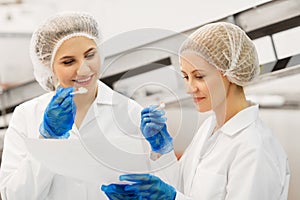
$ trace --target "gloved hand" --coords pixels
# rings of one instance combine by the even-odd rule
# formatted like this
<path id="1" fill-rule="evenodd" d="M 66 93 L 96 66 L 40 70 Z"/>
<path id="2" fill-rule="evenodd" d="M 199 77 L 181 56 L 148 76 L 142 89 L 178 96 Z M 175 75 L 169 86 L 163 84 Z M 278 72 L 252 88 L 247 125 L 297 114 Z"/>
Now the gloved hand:
<path id="1" fill-rule="evenodd" d="M 56 92 L 55 96 L 53 96 L 45 111 L 43 121 L 40 126 L 39 130 L 41 135 L 45 138 L 56 138 L 60 139 L 69 137 L 69 130 L 71 130 L 74 122 L 76 111 L 76 106 L 73 100 L 73 95 L 69 94 L 74 91 L 74 88 L 63 88 L 59 87 Z"/>
<path id="2" fill-rule="evenodd" d="M 165 125 L 166 120 L 165 116 L 164 118 L 165 113 L 163 110 L 159 110 L 157 105 L 153 106 L 153 105 L 143 109 L 141 112 L 141 124 L 140 128 L 143 134 L 146 139 L 150 144 L 153 152 L 156 152 L 161 154 L 165 154 L 173 150 L 173 140 L 169 133 L 168 134 L 166 123 Z"/>
<path id="3" fill-rule="evenodd" d="M 149 174 L 128 174 L 124 175 L 121 175 L 120 178 L 121 181 L 127 181 L 134 182 L 131 184 L 123 184 L 125 185 L 111 184 L 100 188 L 107 193 L 105 194 L 111 194 L 115 195 L 111 199 L 115 200 L 124 199 L 137 199 L 142 200 L 140 199 L 155 200 L 174 200 L 176 196 L 176 189 L 164 182 L 156 176 Z"/>
<path id="4" fill-rule="evenodd" d="M 110 200 L 139 200 L 138 194 L 136 194 L 136 192 L 125 191 L 124 188 L 125 186 L 126 188 L 127 184 L 111 184 L 109 185 L 103 185 L 102 184 L 101 189 L 106 195 Z"/>

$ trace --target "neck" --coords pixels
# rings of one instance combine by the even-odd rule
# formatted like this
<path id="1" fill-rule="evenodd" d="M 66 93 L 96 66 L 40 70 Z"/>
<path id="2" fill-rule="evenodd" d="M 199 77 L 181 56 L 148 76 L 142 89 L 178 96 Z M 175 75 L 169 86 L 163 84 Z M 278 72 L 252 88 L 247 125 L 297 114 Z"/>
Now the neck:
<path id="1" fill-rule="evenodd" d="M 76 110 L 75 123 L 78 129 L 80 127 L 81 123 L 83 120 L 92 103 L 93 103 L 97 95 L 97 86 L 94 91 L 89 91 L 89 92 L 85 94 L 81 94 L 75 95 L 74 100 L 74 101 L 76 105 Z"/>
<path id="2" fill-rule="evenodd" d="M 216 127 L 217 129 L 224 125 L 224 124 L 239 112 L 249 106 L 244 93 L 243 88 L 238 86 L 234 85 L 235 89 L 230 89 L 227 94 L 225 100 L 217 107 L 214 110 L 216 117 L 217 123 Z"/>
<path id="3" fill-rule="evenodd" d="M 81 110 L 79 109 L 87 106 L 85 105 L 91 105 L 93 101 L 94 101 L 96 97 L 96 93 L 94 92 L 89 92 L 85 94 L 79 94 L 74 97 L 74 101 L 76 105 L 77 109 Z"/>

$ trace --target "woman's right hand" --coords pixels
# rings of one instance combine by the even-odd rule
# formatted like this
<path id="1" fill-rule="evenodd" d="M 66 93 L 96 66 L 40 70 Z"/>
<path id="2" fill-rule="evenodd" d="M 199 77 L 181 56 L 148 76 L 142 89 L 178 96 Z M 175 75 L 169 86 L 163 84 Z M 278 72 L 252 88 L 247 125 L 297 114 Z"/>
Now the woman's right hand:
<path id="1" fill-rule="evenodd" d="M 41 135 L 45 138 L 54 138 L 58 139 L 63 138 L 69 138 L 69 130 L 71 130 L 74 122 L 76 111 L 76 106 L 73 97 L 70 93 L 74 91 L 74 88 L 65 88 L 59 87 L 56 92 L 55 96 L 52 98 L 45 111 L 43 121 L 41 125 L 39 130 Z"/>
<path id="2" fill-rule="evenodd" d="M 140 128 L 143 134 L 146 139 L 150 144 L 153 152 L 159 153 L 161 154 L 165 154 L 173 150 L 173 140 L 167 130 L 165 113 L 162 109 L 158 109 L 157 110 L 158 106 L 153 106 L 153 105 L 143 109 L 141 112 L 141 124 Z"/>

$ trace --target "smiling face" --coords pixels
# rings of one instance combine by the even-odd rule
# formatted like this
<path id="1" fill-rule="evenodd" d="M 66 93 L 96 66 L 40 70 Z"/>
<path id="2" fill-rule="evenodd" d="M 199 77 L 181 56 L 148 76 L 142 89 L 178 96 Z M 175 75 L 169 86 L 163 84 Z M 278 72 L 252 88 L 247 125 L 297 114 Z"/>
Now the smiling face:
<path id="1" fill-rule="evenodd" d="M 181 55 L 181 69 L 183 77 L 185 81 L 188 93 L 191 94 L 196 107 L 199 112 L 205 112 L 223 107 L 224 108 L 226 104 L 227 91 L 229 87 L 230 83 L 226 77 L 221 74 L 215 67 L 211 65 L 205 60 L 201 57 L 195 54 L 191 53 L 185 53 Z"/>
<path id="2" fill-rule="evenodd" d="M 63 43 L 59 48 L 54 58 L 53 63 L 53 70 L 59 82 L 60 86 L 65 87 L 73 87 L 77 88 L 82 87 L 87 88 L 88 92 L 95 93 L 97 86 L 97 80 L 99 76 L 100 72 L 100 67 L 101 63 L 100 58 L 96 44 L 93 40 L 86 37 L 81 36 L 79 37 L 73 37 L 63 42 Z"/>

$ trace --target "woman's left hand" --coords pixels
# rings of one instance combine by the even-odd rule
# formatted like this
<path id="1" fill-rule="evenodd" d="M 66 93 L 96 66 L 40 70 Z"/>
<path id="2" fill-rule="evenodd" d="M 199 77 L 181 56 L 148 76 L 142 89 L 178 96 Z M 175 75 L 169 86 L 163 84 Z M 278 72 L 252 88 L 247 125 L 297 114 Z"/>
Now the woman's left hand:
<path id="1" fill-rule="evenodd" d="M 125 191 L 124 188 L 128 185 L 126 184 L 111 184 L 109 185 L 103 185 L 102 184 L 101 189 L 106 195 L 110 200 L 139 200 L 138 195 L 134 192 Z"/>
<path id="2" fill-rule="evenodd" d="M 121 199 L 139 199 L 158 200 L 162 199 L 163 200 L 174 200 L 176 196 L 176 189 L 164 182 L 159 178 L 153 175 L 149 174 L 127 174 L 125 175 L 121 175 L 120 178 L 121 181 L 127 181 L 134 182 L 131 184 L 125 184 L 121 186 L 118 184 L 111 184 L 107 186 L 102 186 L 101 190 L 102 189 L 110 199 L 116 200 Z M 111 198 L 108 195 L 112 194 L 120 198 Z"/>

